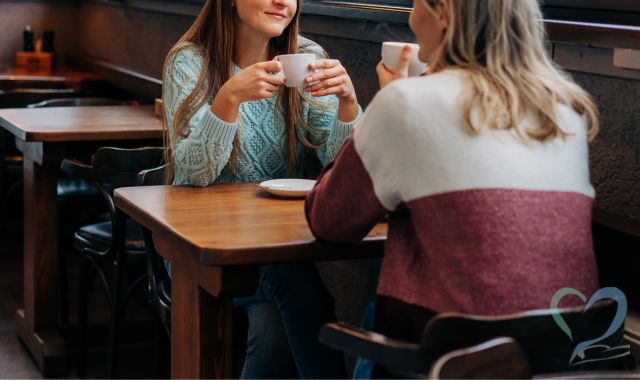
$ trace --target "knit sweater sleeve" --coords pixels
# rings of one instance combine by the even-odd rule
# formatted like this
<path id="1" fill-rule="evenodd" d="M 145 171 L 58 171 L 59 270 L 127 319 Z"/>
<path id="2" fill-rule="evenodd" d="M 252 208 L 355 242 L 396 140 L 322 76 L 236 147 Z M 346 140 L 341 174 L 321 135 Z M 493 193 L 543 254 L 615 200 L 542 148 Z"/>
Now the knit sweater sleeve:
<path id="1" fill-rule="evenodd" d="M 311 230 L 317 238 L 327 241 L 357 241 L 363 238 L 388 211 L 393 211 L 398 203 L 390 204 L 383 201 L 389 198 L 398 196 L 396 191 L 390 194 L 380 192 L 380 178 L 372 175 L 370 163 L 371 156 L 377 160 L 393 161 L 387 166 L 397 167 L 403 164 L 403 160 L 395 161 L 395 151 L 402 151 L 407 145 L 404 140 L 405 130 L 406 99 L 392 86 L 388 86 L 377 94 L 367 109 L 352 138 L 347 140 L 334 162 L 330 163 L 320 175 L 315 186 L 306 198 L 306 216 Z M 393 171 L 385 174 L 384 180 L 396 185 L 402 180 Z M 380 135 L 384 135 L 385 146 L 377 146 Z"/>
<path id="2" fill-rule="evenodd" d="M 352 242 L 362 240 L 381 218 L 388 212 L 377 197 L 372 180 L 356 150 L 353 139 L 349 139 L 339 153 L 335 161 L 331 162 L 321 173 L 315 186 L 306 198 L 305 207 L 305 213 L 311 231 L 317 238 L 325 241 L 344 242 Z"/>
<path id="3" fill-rule="evenodd" d="M 310 139 L 312 143 L 319 146 L 316 149 L 316 153 L 322 165 L 326 166 L 335 159 L 340 149 L 350 135 L 363 113 L 360 107 L 358 115 L 354 120 L 347 122 L 340 121 L 337 114 L 338 100 L 334 95 L 322 97 L 311 99 L 307 114 L 307 121 L 313 131 Z"/>
<path id="4" fill-rule="evenodd" d="M 167 68 L 164 79 L 164 92 L 163 99 L 175 169 L 175 183 L 180 184 L 204 187 L 214 182 L 229 160 L 233 146 L 233 140 L 238 127 L 238 123 L 228 123 L 220 119 L 210 111 L 210 106 L 207 102 L 199 109 L 195 113 L 188 123 L 187 137 L 174 133 L 174 115 L 178 108 L 195 88 L 202 68 L 202 58 L 195 50 L 185 49 L 177 53 L 173 61 Z"/>

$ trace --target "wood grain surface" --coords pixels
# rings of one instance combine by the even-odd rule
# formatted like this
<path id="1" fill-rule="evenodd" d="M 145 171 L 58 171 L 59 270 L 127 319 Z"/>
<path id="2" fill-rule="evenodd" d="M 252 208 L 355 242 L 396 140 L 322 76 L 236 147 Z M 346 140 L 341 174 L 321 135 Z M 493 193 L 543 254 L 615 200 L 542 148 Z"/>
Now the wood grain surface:
<path id="1" fill-rule="evenodd" d="M 162 234 L 164 239 L 171 238 L 173 246 L 178 246 L 180 254 L 186 253 L 198 256 L 201 265 L 234 265 L 300 261 L 313 261 L 362 258 L 381 256 L 387 230 L 386 224 L 378 224 L 363 242 L 356 242 L 336 244 L 316 241 L 307 224 L 304 212 L 304 200 L 276 198 L 264 192 L 254 183 L 238 183 L 197 188 L 178 186 L 157 186 L 117 189 L 115 195 L 116 205 L 157 235 Z"/>
<path id="2" fill-rule="evenodd" d="M 6 109 L 0 110 L 0 126 L 12 133 L 18 139 L 25 141 L 58 142 L 108 140 L 144 139 L 162 138 L 162 120 L 154 115 L 153 106 L 94 106 L 92 107 L 59 107 L 28 109 Z"/>

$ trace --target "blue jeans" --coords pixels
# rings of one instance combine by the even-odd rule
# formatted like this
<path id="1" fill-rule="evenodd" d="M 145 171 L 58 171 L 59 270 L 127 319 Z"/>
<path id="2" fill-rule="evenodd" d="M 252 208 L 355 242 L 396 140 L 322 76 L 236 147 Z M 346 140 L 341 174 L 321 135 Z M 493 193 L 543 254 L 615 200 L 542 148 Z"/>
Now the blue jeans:
<path id="1" fill-rule="evenodd" d="M 241 378 L 346 378 L 346 370 L 343 355 L 339 352 L 321 344 L 318 340 L 319 329 L 325 324 L 336 320 L 333 299 L 324 286 L 315 266 L 311 264 L 281 264 L 261 266 L 257 291 L 253 296 L 235 299 L 233 305 L 244 307 L 248 315 L 249 325 L 245 363 L 242 372 Z"/>
<path id="2" fill-rule="evenodd" d="M 374 363 L 370 359 L 362 357 L 358 357 L 356 361 L 352 376 L 353 380 L 367 379 L 371 379 Z M 363 319 L 360 327 L 366 330 L 372 331 L 374 326 L 375 310 L 375 303 L 371 301 L 365 310 L 364 314 Z"/>

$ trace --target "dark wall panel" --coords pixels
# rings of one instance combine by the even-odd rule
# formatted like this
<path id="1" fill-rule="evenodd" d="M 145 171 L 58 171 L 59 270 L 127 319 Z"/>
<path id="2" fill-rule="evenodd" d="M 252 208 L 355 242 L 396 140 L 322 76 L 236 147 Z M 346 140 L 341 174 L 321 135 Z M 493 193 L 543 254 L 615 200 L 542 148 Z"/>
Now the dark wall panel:
<path id="1" fill-rule="evenodd" d="M 171 47 L 186 30 L 193 20 L 193 17 L 112 6 L 95 4 L 86 4 L 81 7 L 81 14 L 79 32 L 82 36 L 80 48 L 83 54 L 153 76 L 161 77 L 162 67 L 164 58 Z"/>
<path id="2" fill-rule="evenodd" d="M 375 67 L 380 60 L 380 44 L 363 41 L 352 40 L 315 34 L 305 34 L 306 37 L 311 39 L 321 45 L 327 52 L 331 58 L 339 59 L 351 77 L 360 103 L 364 108 L 371 100 L 378 89 L 378 85 Z"/>
<path id="3" fill-rule="evenodd" d="M 74 50 L 81 36 L 77 33 L 76 22 L 79 18 L 79 7 L 73 4 L 63 3 L 53 4 L 24 1 L 22 2 L 0 2 L 0 25 L 1 29 L 0 38 L 0 63 L 13 63 L 15 59 L 15 53 L 22 49 L 22 32 L 27 24 L 32 26 L 36 39 L 41 38 L 44 30 L 50 29 L 55 32 L 54 48 L 59 57 Z"/>
<path id="4" fill-rule="evenodd" d="M 574 78 L 595 97 L 600 109 L 602 126 L 599 134 L 591 146 L 590 157 L 592 182 L 596 189 L 596 206 L 611 212 L 628 216 L 640 221 L 640 81 L 579 73 L 573 73 Z"/>

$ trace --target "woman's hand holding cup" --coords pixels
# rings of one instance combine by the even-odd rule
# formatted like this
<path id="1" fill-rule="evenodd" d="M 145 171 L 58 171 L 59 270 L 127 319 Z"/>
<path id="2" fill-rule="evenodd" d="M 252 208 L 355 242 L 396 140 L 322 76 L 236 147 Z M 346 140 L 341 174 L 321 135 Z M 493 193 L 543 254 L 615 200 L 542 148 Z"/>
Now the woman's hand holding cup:
<path id="1" fill-rule="evenodd" d="M 339 60 L 329 59 L 322 59 L 314 62 L 309 65 L 309 69 L 317 71 L 311 75 L 307 76 L 306 81 L 308 85 L 305 90 L 315 97 L 320 97 L 330 95 L 335 95 L 338 99 L 339 103 L 338 112 L 338 119 L 344 122 L 351 122 L 356 119 L 360 111 L 354 87 L 348 73 Z"/>
<path id="2" fill-rule="evenodd" d="M 284 79 L 281 76 L 273 74 L 282 71 L 282 63 L 274 60 L 273 61 L 261 62 L 257 63 L 246 68 L 230 78 L 222 87 L 220 91 L 225 91 L 227 96 L 239 103 L 267 98 L 271 98 L 274 94 L 284 83 Z"/>
<path id="3" fill-rule="evenodd" d="M 397 67 L 393 68 L 392 70 L 386 66 L 383 61 L 380 61 L 376 68 L 380 86 L 382 88 L 391 82 L 400 79 L 409 77 L 409 69 L 412 58 L 412 50 L 411 46 L 407 44 L 402 49 L 399 56 Z"/>
<path id="4" fill-rule="evenodd" d="M 243 102 L 271 98 L 284 82 L 282 76 L 273 74 L 282 71 L 282 63 L 275 61 L 260 62 L 250 66 L 241 71 L 227 80 L 217 93 L 210 108 L 211 112 L 221 119 L 232 124 L 236 120 L 240 104 Z"/>
<path id="5" fill-rule="evenodd" d="M 315 97 L 331 95 L 336 95 L 341 102 L 347 101 L 357 103 L 355 91 L 351 79 L 339 60 L 329 59 L 322 59 L 314 62 L 309 65 L 310 70 L 319 70 L 313 74 L 306 77 L 306 82 L 308 85 L 305 90 Z"/>

